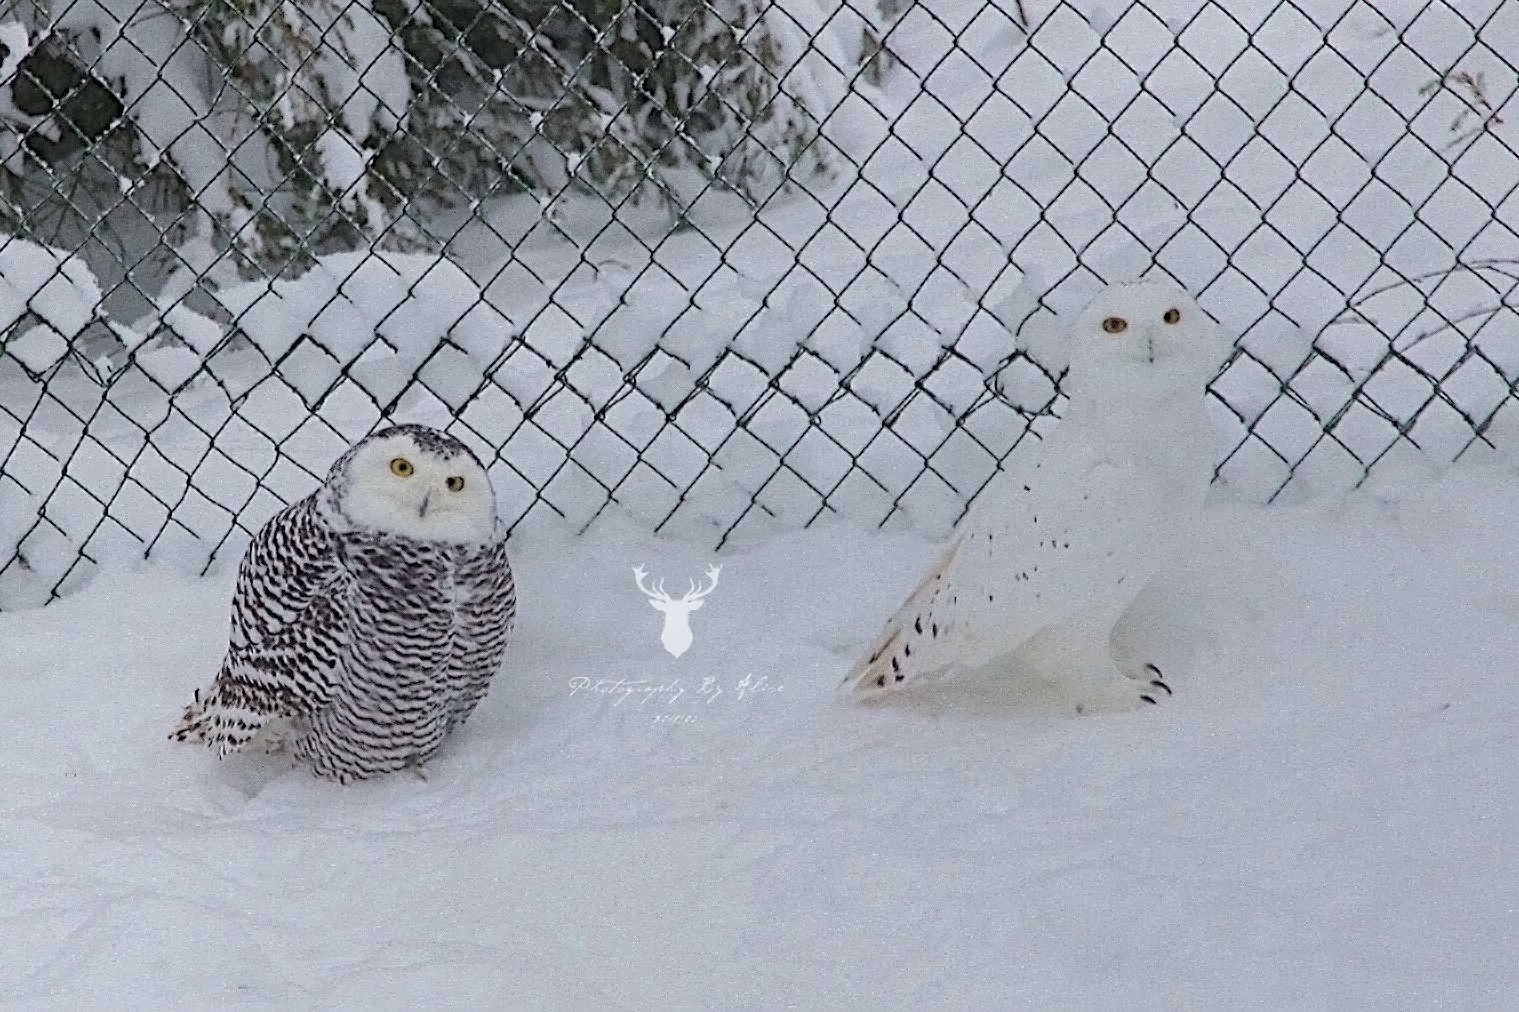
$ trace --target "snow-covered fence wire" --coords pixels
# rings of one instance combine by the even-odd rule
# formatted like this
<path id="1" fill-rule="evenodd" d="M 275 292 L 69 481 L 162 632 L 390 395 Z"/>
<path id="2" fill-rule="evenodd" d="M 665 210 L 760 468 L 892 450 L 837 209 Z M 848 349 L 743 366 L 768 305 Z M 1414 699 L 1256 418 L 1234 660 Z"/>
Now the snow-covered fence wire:
<path id="1" fill-rule="evenodd" d="M 1090 0 L 494 0 L 17 0 L 0 17 L 0 607 L 38 604 L 82 582 L 101 561 L 150 555 L 198 569 L 233 558 L 272 510 L 312 489 L 330 459 L 385 417 L 445 425 L 483 453 L 513 523 L 578 529 L 605 512 L 712 546 L 837 515 L 944 530 L 1006 455 L 1060 406 L 1061 349 L 1050 322 L 1105 281 L 1162 271 L 1188 285 L 1238 344 L 1215 384 L 1221 484 L 1248 498 L 1312 494 L 1484 452 L 1511 460 L 1519 446 L 1519 241 L 1518 4 L 1496 0 L 1152 0 L 1104 6 Z"/>

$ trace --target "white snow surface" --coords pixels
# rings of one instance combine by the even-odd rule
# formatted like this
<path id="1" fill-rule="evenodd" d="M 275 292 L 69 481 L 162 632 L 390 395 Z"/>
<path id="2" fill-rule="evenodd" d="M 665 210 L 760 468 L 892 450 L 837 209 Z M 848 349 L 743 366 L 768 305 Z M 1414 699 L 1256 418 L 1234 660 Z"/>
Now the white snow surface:
<path id="1" fill-rule="evenodd" d="M 164 737 L 192 690 L 210 678 L 224 646 L 231 571 L 196 580 L 161 565 L 110 566 L 89 588 L 41 610 L 0 614 L 5 710 L 0 791 L 0 1000 L 23 1007 L 775 1007 L 788 1000 L 810 1007 L 1499 1007 L 1511 1001 L 1519 890 L 1512 859 L 1519 836 L 1519 689 L 1511 661 L 1519 626 L 1519 531 L 1513 470 L 1463 468 L 1437 485 L 1371 488 L 1339 501 L 1294 505 L 1211 504 L 1190 567 L 1153 595 L 1127 633 L 1164 667 L 1177 695 L 1143 712 L 1077 718 L 1032 686 L 949 684 L 885 707 L 851 705 L 833 691 L 848 664 L 937 551 L 932 542 L 841 522 L 781 536 L 723 556 L 723 582 L 692 620 L 696 644 L 677 661 L 661 651 L 658 622 L 628 573 L 635 562 L 675 587 L 715 559 L 608 515 L 580 539 L 514 539 L 522 606 L 517 633 L 490 697 L 425 773 L 341 787 L 263 757 L 225 760 Z"/>

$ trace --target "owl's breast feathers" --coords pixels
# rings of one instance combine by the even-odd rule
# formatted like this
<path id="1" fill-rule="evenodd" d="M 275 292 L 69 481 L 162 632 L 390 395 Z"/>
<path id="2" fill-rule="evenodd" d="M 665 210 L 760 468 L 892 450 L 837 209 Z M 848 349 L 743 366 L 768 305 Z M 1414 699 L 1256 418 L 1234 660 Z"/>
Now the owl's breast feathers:
<path id="1" fill-rule="evenodd" d="M 375 775 L 423 762 L 438 750 L 448 732 L 468 717 L 485 694 L 503 657 L 515 610 L 513 580 L 500 536 L 482 544 L 421 541 L 381 531 L 347 531 L 333 534 L 336 555 L 347 576 L 341 610 L 350 641 L 335 675 L 330 700 L 311 715 L 307 732 L 294 743 L 297 756 L 307 759 L 318 773 L 345 780 Z"/>

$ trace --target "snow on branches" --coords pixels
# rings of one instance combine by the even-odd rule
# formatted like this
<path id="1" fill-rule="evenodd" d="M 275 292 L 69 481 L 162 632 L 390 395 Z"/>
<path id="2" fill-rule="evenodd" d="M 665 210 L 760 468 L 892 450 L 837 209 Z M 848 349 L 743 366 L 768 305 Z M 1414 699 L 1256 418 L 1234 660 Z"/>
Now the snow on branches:
<path id="1" fill-rule="evenodd" d="M 799 74 L 810 45 L 804 25 L 762 0 L 654 0 L 636 5 L 606 0 L 146 0 L 43 0 L 0 26 L 0 171 L 15 181 L 35 176 L 55 198 L 47 208 L 10 209 L 9 230 L 27 235 L 42 212 L 69 219 L 75 232 L 108 246 L 127 270 L 158 250 L 160 281 L 184 264 L 219 283 L 306 267 L 320 254 L 370 248 L 412 250 L 439 245 L 428 229 L 433 211 L 526 192 L 547 208 L 567 189 L 594 194 L 614 205 L 653 196 L 679 210 L 708 186 L 719 187 L 761 202 L 799 165 L 820 167 L 810 90 Z M 75 173 L 84 196 L 63 197 L 58 174 Z M 135 219 L 132 235 L 118 228 L 123 216 Z"/>

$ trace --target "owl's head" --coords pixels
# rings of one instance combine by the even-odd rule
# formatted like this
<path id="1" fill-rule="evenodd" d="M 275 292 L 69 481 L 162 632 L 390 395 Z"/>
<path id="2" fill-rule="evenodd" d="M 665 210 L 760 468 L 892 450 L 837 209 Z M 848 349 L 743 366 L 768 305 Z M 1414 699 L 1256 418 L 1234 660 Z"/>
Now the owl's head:
<path id="1" fill-rule="evenodd" d="M 1158 391 L 1176 387 L 1192 387 L 1208 381 L 1222 361 L 1222 347 L 1213 323 L 1184 289 L 1168 280 L 1150 279 L 1110 286 L 1097 294 L 1081 312 L 1073 329 L 1072 381 L 1078 384 L 1107 377 L 1128 387 L 1152 387 Z"/>
<path id="2" fill-rule="evenodd" d="M 360 442 L 335 464 L 327 482 L 326 506 L 356 528 L 370 528 L 423 540 L 466 542 L 488 539 L 496 524 L 495 496 L 486 471 L 468 447 L 454 437 L 422 425 L 401 425 L 378 431 Z"/>

